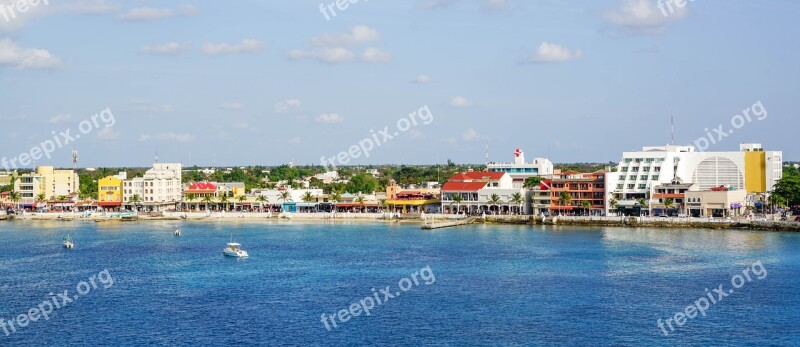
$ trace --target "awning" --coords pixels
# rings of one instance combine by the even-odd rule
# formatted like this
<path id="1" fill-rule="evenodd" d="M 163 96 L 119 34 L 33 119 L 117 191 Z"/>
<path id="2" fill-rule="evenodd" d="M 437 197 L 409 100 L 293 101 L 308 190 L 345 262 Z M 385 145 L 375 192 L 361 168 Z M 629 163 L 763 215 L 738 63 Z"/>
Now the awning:
<path id="1" fill-rule="evenodd" d="M 114 207 L 121 206 L 122 204 L 122 202 L 97 202 L 97 205 L 103 207 Z"/>

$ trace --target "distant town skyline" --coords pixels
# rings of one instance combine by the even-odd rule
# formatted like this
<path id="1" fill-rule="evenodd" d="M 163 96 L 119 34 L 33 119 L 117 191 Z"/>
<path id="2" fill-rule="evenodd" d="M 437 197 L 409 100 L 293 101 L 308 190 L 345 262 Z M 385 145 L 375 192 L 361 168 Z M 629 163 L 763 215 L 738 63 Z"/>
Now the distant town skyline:
<path id="1" fill-rule="evenodd" d="M 79 151 L 79 167 L 146 167 L 156 160 L 202 166 L 301 165 L 321 165 L 320 157 L 332 158 L 387 128 L 386 136 L 365 156 L 353 156 L 346 165 L 467 163 L 484 164 L 487 142 L 491 162 L 512 162 L 514 149 L 523 148 L 528 158 L 545 157 L 556 163 L 619 162 L 622 152 L 671 143 L 673 116 L 676 145 L 697 145 L 699 139 L 713 139 L 705 151 L 737 151 L 740 143 L 760 143 L 769 151 L 783 151 L 785 161 L 800 160 L 794 135 L 799 125 L 800 51 L 791 32 L 800 4 L 790 1 L 721 3 L 696 1 L 666 9 L 655 0 L 552 1 L 478 0 L 356 1 L 343 8 L 330 1 L 248 1 L 235 3 L 78 0 L 43 2 L 0 0 L 0 83 L 5 87 L 0 95 L 0 157 L 16 158 L 69 130 L 74 138 L 35 164 L 71 168 L 71 150 Z M 401 121 L 427 106 L 433 121 L 402 127 Z M 106 108 L 114 114 L 114 123 L 89 122 Z M 768 116 L 746 118 L 760 109 Z"/>

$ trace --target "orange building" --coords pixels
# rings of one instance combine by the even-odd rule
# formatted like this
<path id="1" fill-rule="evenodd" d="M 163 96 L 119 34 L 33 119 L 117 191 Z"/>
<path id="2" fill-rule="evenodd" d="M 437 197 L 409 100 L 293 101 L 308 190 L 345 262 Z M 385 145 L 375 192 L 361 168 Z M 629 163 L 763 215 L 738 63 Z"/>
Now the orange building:
<path id="1" fill-rule="evenodd" d="M 604 213 L 606 201 L 605 177 L 606 171 L 599 171 L 592 173 L 580 173 L 576 171 L 567 171 L 559 174 L 554 174 L 552 179 L 545 182 L 541 188 L 548 188 L 550 200 L 550 211 L 562 214 L 591 214 L 595 215 Z M 562 193 L 566 193 L 570 199 L 561 199 Z"/>

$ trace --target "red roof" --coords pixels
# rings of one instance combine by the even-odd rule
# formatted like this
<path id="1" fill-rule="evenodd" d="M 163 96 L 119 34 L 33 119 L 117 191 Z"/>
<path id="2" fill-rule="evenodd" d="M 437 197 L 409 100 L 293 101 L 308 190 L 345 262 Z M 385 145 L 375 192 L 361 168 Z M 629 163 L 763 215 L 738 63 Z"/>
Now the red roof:
<path id="1" fill-rule="evenodd" d="M 217 190 L 217 186 L 211 183 L 207 182 L 198 182 L 200 183 L 195 183 L 190 186 L 187 190 L 188 191 L 215 191 Z"/>
<path id="2" fill-rule="evenodd" d="M 457 191 L 461 192 L 468 191 L 477 191 L 484 188 L 489 182 L 455 182 L 451 181 L 445 183 L 441 190 L 444 191 Z"/>

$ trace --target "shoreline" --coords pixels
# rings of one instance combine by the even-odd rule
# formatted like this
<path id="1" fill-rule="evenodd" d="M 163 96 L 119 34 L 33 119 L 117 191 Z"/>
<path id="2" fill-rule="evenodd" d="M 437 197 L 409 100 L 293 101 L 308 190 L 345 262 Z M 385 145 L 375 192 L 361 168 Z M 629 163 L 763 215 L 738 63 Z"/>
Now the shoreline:
<path id="1" fill-rule="evenodd" d="M 447 215 L 426 215 L 424 219 L 419 216 L 404 216 L 391 218 L 381 213 L 338 213 L 334 216 L 326 213 L 292 213 L 290 218 L 280 214 L 256 213 L 184 213 L 170 212 L 160 216 L 141 215 L 134 220 L 121 220 L 115 217 L 101 216 L 90 216 L 86 217 L 78 215 L 50 213 L 30 214 L 5 218 L 6 222 L 51 221 L 76 222 L 119 223 L 156 222 L 162 221 L 179 222 L 299 222 L 305 224 L 324 224 L 340 222 L 392 224 L 415 224 L 423 227 L 432 221 L 439 222 L 464 220 L 465 216 Z M 800 222 L 761 221 L 685 218 L 631 217 L 591 217 L 569 216 L 543 218 L 539 216 L 487 216 L 483 218 L 477 217 L 474 221 L 460 225 L 476 224 L 521 225 L 584 226 L 630 228 L 645 227 L 675 229 L 688 228 L 791 232 L 800 232 Z M 459 225 L 453 225 L 456 229 Z"/>

